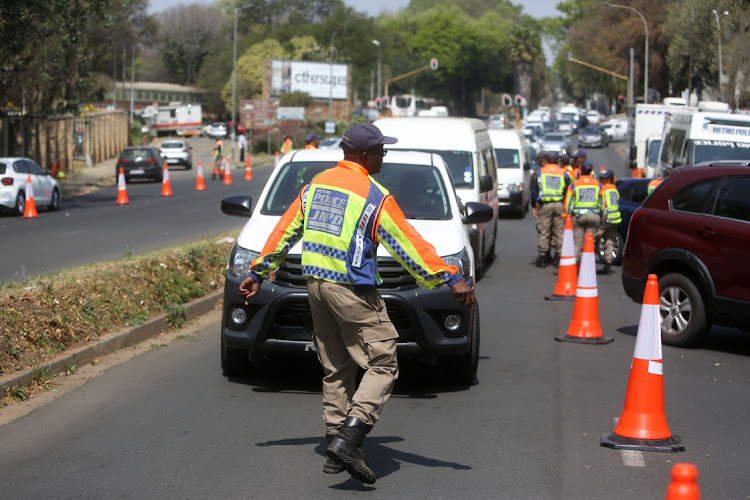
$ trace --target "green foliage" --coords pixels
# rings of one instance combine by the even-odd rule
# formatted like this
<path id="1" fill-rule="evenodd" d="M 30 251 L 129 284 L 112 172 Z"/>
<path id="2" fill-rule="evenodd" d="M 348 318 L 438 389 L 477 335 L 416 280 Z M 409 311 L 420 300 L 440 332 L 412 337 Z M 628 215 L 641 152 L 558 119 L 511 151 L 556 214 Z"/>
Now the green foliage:
<path id="1" fill-rule="evenodd" d="M 65 365 L 65 373 L 68 375 L 72 375 L 77 373 L 77 369 L 75 365 Z"/>
<path id="2" fill-rule="evenodd" d="M 6 396 L 15 401 L 24 401 L 28 399 L 28 393 L 26 388 L 20 386 L 14 385 L 6 389 Z"/>
<path id="3" fill-rule="evenodd" d="M 32 380 L 34 385 L 44 389 L 48 388 L 52 380 L 52 377 L 50 373 L 51 369 L 51 365 L 45 366 L 40 366 L 36 363 L 32 363 Z"/>
<path id="4" fill-rule="evenodd" d="M 179 329 L 185 324 L 187 320 L 185 315 L 186 311 L 185 307 L 181 304 L 175 303 L 168 303 L 165 308 L 167 316 L 167 323 L 173 328 Z"/>
<path id="5" fill-rule="evenodd" d="M 289 107 L 306 107 L 311 105 L 316 101 L 308 93 L 299 91 L 289 92 L 285 93 L 280 96 L 279 101 L 280 106 Z"/>

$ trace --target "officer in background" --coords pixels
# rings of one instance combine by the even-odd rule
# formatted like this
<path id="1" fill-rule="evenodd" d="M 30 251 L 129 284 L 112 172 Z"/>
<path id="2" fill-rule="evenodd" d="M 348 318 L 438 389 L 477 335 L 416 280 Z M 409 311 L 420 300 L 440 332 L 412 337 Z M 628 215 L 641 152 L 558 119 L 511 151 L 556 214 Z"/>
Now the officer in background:
<path id="1" fill-rule="evenodd" d="M 583 161 L 580 165 L 580 178 L 569 186 L 565 200 L 565 214 L 572 214 L 576 256 L 579 263 L 586 233 L 590 233 L 595 236 L 601 221 L 601 184 L 592 177 L 593 165 L 587 161 Z"/>
<path id="2" fill-rule="evenodd" d="M 613 242 L 618 231 L 618 227 L 622 220 L 619 205 L 620 196 L 615 184 L 615 176 L 613 171 L 606 170 L 600 174 L 600 179 L 602 187 L 601 192 L 601 213 L 602 221 L 597 238 L 601 237 L 604 249 L 604 256 L 605 264 L 601 274 L 610 275 L 613 253 Z"/>
<path id="3" fill-rule="evenodd" d="M 239 293 L 248 302 L 260 289 L 262 281 L 285 259 L 288 251 L 302 239 L 302 269 L 306 277 L 316 350 L 323 369 L 323 412 L 328 443 L 324 472 L 337 473 L 346 470 L 358 480 L 370 484 L 376 482 L 376 475 L 366 466 L 361 449 L 363 439 L 379 418 L 384 404 L 389 399 L 398 374 L 396 351 L 397 331 L 388 316 L 385 303 L 376 288 L 381 281 L 377 271 L 377 249 L 380 244 L 421 284 L 431 289 L 447 284 L 456 298 L 467 307 L 473 306 L 475 299 L 473 288 L 465 282 L 455 266 L 446 264 L 435 252 L 434 247 L 422 238 L 407 221 L 392 195 L 369 176 L 380 172 L 386 152 L 382 145 L 397 143 L 397 138 L 384 136 L 376 126 L 366 122 L 353 125 L 345 133 L 342 140 L 344 159 L 334 167 L 319 174 L 303 188 L 277 224 L 258 258 L 253 261 L 248 277 L 240 284 Z M 360 383 L 356 383 L 360 367 L 364 371 Z M 360 249 L 348 252 L 342 248 Z M 326 217 L 337 213 L 337 218 Z"/>
<path id="4" fill-rule="evenodd" d="M 650 181 L 647 187 L 647 194 L 649 195 L 662 183 L 665 178 L 669 176 L 670 171 L 665 169 L 666 170 L 663 170 L 662 178 L 656 178 Z"/>
<path id="5" fill-rule="evenodd" d="M 282 156 L 286 154 L 292 150 L 293 148 L 293 141 L 291 135 L 286 135 L 282 144 L 280 148 L 280 155 Z"/>
<path id="6" fill-rule="evenodd" d="M 559 166 L 564 170 L 565 170 L 571 180 L 576 180 L 571 177 L 571 168 L 572 170 L 571 161 L 571 156 L 566 153 L 561 155 L 560 154 L 559 162 Z"/>
<path id="7" fill-rule="evenodd" d="M 564 228 L 564 222 L 562 215 L 564 210 L 563 201 L 569 178 L 565 172 L 558 164 L 558 153 L 551 151 L 544 154 L 542 166 L 532 181 L 532 186 L 536 185 L 532 192 L 534 203 L 533 213 L 537 220 L 538 241 L 537 245 L 538 255 L 535 265 L 542 268 L 552 262 L 559 262 Z M 555 250 L 554 260 L 550 258 L 551 247 Z"/>
<path id="8" fill-rule="evenodd" d="M 319 144 L 320 137 L 316 134 L 312 133 L 306 136 L 306 144 L 305 148 L 306 150 L 311 149 L 317 149 Z"/>

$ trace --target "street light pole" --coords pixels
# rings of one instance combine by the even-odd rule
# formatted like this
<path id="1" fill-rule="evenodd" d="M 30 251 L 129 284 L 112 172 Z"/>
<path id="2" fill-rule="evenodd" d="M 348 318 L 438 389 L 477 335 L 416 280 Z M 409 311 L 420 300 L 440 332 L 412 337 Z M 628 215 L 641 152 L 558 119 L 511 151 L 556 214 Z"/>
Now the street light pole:
<path id="1" fill-rule="evenodd" d="M 250 7 L 254 6 L 254 4 L 247 4 L 242 6 L 234 8 L 233 37 L 233 52 L 232 75 L 232 87 L 231 120 L 230 150 L 230 159 L 234 159 L 234 145 L 236 134 L 235 103 L 236 105 L 236 63 L 237 41 L 237 23 L 238 11 Z"/>
<path id="2" fill-rule="evenodd" d="M 382 99 L 383 97 L 381 93 L 382 91 L 381 82 L 382 84 L 382 61 L 381 44 L 379 40 L 372 40 L 372 43 L 378 47 L 378 59 L 377 82 L 377 87 L 376 98 L 380 98 L 382 103 Z"/>
<path id="3" fill-rule="evenodd" d="M 648 83 L 649 61 L 648 54 L 649 56 L 649 35 L 647 22 L 642 14 L 637 10 L 628 6 L 618 4 L 600 3 L 601 5 L 609 7 L 627 9 L 637 14 L 643 22 L 645 31 L 645 36 L 644 77 L 644 103 L 648 103 Z"/>
<path id="4" fill-rule="evenodd" d="M 713 8 L 712 12 L 716 18 L 717 26 L 718 50 L 719 74 L 719 78 L 718 82 L 720 94 L 720 99 L 723 103 L 724 99 L 724 92 L 722 79 L 723 75 L 722 61 L 722 57 L 721 30 L 719 18 L 717 10 Z M 729 12 L 725 10 L 723 14 L 728 17 Z"/>

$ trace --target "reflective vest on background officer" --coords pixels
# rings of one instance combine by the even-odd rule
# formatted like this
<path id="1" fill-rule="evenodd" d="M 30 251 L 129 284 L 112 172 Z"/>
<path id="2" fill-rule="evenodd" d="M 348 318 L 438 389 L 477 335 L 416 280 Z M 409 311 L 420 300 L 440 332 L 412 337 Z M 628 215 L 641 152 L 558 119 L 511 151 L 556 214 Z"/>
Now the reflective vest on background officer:
<path id="1" fill-rule="evenodd" d="M 569 186 L 565 200 L 565 214 L 572 214 L 576 256 L 579 262 L 586 232 L 595 235 L 599 228 L 601 217 L 601 184 L 591 176 L 593 165 L 586 160 L 580 166 L 581 172 L 579 179 Z"/>
<path id="2" fill-rule="evenodd" d="M 293 141 L 291 136 L 287 135 L 283 143 L 280 148 L 280 151 L 279 151 L 282 156 L 286 154 L 292 150 L 293 146 Z"/>
<path id="3" fill-rule="evenodd" d="M 557 163 L 559 155 L 555 152 L 547 152 L 544 156 L 545 165 L 543 165 L 537 175 L 538 193 L 535 199 L 535 214 L 537 218 L 538 241 L 537 245 L 538 255 L 536 262 L 536 267 L 544 267 L 550 262 L 559 261 L 564 230 L 563 209 L 563 201 L 569 178 L 566 172 Z M 550 258 L 550 251 L 553 247 L 555 252 L 554 260 Z"/>
<path id="4" fill-rule="evenodd" d="M 654 179 L 649 182 L 647 189 L 647 194 L 651 194 L 659 185 L 662 181 L 662 179 Z"/>
<path id="5" fill-rule="evenodd" d="M 306 137 L 306 143 L 305 149 L 317 149 L 319 142 L 320 137 L 316 134 L 308 134 Z"/>
<path id="6" fill-rule="evenodd" d="M 603 270 L 603 274 L 610 274 L 613 255 L 613 243 L 618 231 L 618 227 L 622 220 L 619 204 L 620 197 L 619 192 L 615 186 L 614 181 L 614 174 L 611 170 L 607 170 L 599 175 L 602 181 L 601 200 L 601 206 L 602 220 L 599 232 L 597 236 L 602 238 L 604 249 L 604 255 L 605 265 Z"/>

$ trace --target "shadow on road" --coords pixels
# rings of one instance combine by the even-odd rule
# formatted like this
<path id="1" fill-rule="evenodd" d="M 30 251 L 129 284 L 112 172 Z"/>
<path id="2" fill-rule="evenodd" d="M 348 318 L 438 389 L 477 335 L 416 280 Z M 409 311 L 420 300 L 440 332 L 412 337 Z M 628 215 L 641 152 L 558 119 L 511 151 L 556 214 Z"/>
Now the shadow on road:
<path id="1" fill-rule="evenodd" d="M 278 359 L 266 361 L 249 376 L 228 378 L 230 382 L 252 386 L 252 391 L 262 393 L 277 392 L 305 394 L 321 394 L 322 368 L 316 359 Z M 453 382 L 449 378 L 449 374 L 440 366 L 428 366 L 412 360 L 406 360 L 399 363 L 400 374 L 392 397 L 398 398 L 437 399 L 438 394 L 465 391 L 471 387 Z M 485 355 L 479 359 L 481 368 L 481 360 L 489 359 Z M 476 378 L 472 386 L 479 383 Z M 358 379 L 362 377 L 360 372 Z"/>
<path id="2" fill-rule="evenodd" d="M 721 352 L 743 356 L 750 356 L 750 333 L 738 329 L 718 326 L 714 326 L 706 337 L 696 347 L 683 349 L 694 349 Z M 617 332 L 633 337 L 637 337 L 638 324 L 618 328 Z"/>
<path id="3" fill-rule="evenodd" d="M 363 442 L 363 451 L 368 465 L 379 478 L 385 477 L 400 469 L 402 463 L 408 463 L 425 467 L 433 467 L 449 468 L 457 470 L 472 470 L 471 466 L 424 456 L 409 452 L 399 450 L 386 446 L 386 444 L 405 442 L 403 438 L 396 436 L 370 436 Z M 322 457 L 325 457 L 326 442 L 324 437 L 311 437 L 293 438 L 255 443 L 258 447 L 279 446 L 300 446 L 315 445 L 314 452 Z M 344 481 L 330 487 L 339 490 L 354 490 L 367 491 L 375 489 L 352 479 L 345 471 L 341 477 Z M 322 469 L 323 460 L 319 463 Z"/>

